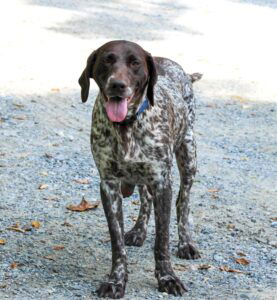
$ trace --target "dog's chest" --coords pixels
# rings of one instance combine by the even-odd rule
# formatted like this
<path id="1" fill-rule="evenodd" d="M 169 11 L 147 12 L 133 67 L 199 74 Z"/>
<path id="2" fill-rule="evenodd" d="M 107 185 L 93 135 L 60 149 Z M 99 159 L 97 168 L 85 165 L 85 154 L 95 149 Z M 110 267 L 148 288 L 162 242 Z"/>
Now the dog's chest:
<path id="1" fill-rule="evenodd" d="M 161 176 L 162 170 L 167 169 L 171 164 L 173 148 L 168 122 L 155 122 L 152 112 L 144 115 L 143 120 L 139 120 L 130 126 L 115 125 L 110 123 L 102 113 L 101 109 L 98 107 L 94 110 L 91 136 L 92 152 L 101 177 L 112 177 L 123 178 L 136 183 L 153 179 Z"/>

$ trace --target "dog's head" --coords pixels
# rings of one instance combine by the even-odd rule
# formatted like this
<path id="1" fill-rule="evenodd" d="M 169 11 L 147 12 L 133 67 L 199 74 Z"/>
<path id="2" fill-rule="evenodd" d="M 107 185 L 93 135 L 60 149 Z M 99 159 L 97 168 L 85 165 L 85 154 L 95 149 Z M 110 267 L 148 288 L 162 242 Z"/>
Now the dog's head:
<path id="1" fill-rule="evenodd" d="M 102 94 L 105 108 L 109 119 L 114 122 L 122 122 L 126 117 L 130 109 L 137 107 L 143 99 L 144 92 L 147 87 L 146 95 L 152 107 L 154 104 L 154 86 L 157 80 L 157 74 L 154 61 L 151 55 L 138 45 L 134 43 L 126 41 L 112 41 L 105 44 L 91 54 L 88 58 L 87 65 L 79 79 L 79 83 L 81 87 L 81 96 L 83 103 L 87 100 L 89 92 L 90 78 L 94 79 L 99 87 Z"/>

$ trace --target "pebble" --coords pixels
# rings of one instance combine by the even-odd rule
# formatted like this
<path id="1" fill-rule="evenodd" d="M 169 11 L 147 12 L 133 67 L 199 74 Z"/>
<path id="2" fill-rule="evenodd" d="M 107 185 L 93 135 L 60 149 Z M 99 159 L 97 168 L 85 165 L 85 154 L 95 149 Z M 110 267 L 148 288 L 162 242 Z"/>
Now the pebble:
<path id="1" fill-rule="evenodd" d="M 277 221 L 275 221 L 271 223 L 271 227 L 276 228 L 277 228 Z"/>

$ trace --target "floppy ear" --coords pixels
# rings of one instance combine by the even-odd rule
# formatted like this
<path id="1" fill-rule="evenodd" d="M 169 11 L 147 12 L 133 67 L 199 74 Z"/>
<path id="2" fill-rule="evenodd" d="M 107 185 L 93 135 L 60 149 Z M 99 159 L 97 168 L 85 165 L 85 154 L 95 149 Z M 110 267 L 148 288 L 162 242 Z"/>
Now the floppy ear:
<path id="1" fill-rule="evenodd" d="M 147 97 L 152 107 L 154 104 L 154 85 L 156 84 L 157 80 L 157 73 L 156 68 L 152 55 L 149 53 L 147 53 L 147 64 L 149 76 L 148 80 Z"/>
<path id="2" fill-rule="evenodd" d="M 78 81 L 80 86 L 81 86 L 81 96 L 82 102 L 86 102 L 89 94 L 90 80 L 91 77 L 92 79 L 92 69 L 96 59 L 96 51 L 94 51 L 88 58 L 86 67 L 82 73 Z"/>

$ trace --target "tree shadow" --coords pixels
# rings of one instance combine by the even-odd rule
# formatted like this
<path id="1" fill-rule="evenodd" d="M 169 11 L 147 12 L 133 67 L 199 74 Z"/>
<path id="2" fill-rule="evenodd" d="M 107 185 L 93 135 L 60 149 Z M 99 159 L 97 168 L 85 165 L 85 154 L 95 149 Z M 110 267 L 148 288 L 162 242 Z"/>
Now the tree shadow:
<path id="1" fill-rule="evenodd" d="M 239 0 L 239 2 L 247 4 L 251 4 L 261 6 L 272 8 L 277 8 L 277 1 L 275 0 L 265 0 L 267 1 L 263 0 Z"/>
<path id="2" fill-rule="evenodd" d="M 114 1 L 101 1 L 95 0 L 89 1 L 54 1 L 50 2 L 43 0 L 28 0 L 31 5 L 49 6 L 63 9 L 72 10 L 77 13 L 70 19 L 65 22 L 60 23 L 54 26 L 48 27 L 48 29 L 56 32 L 73 35 L 83 39 L 94 38 L 120 39 L 141 40 L 151 41 L 164 39 L 164 32 L 183 32 L 195 35 L 201 35 L 201 32 L 191 29 L 174 21 L 188 8 L 177 1 L 176 2 L 166 1 L 162 3 L 143 3 L 134 1 L 127 4 L 127 5 L 118 0 Z"/>

